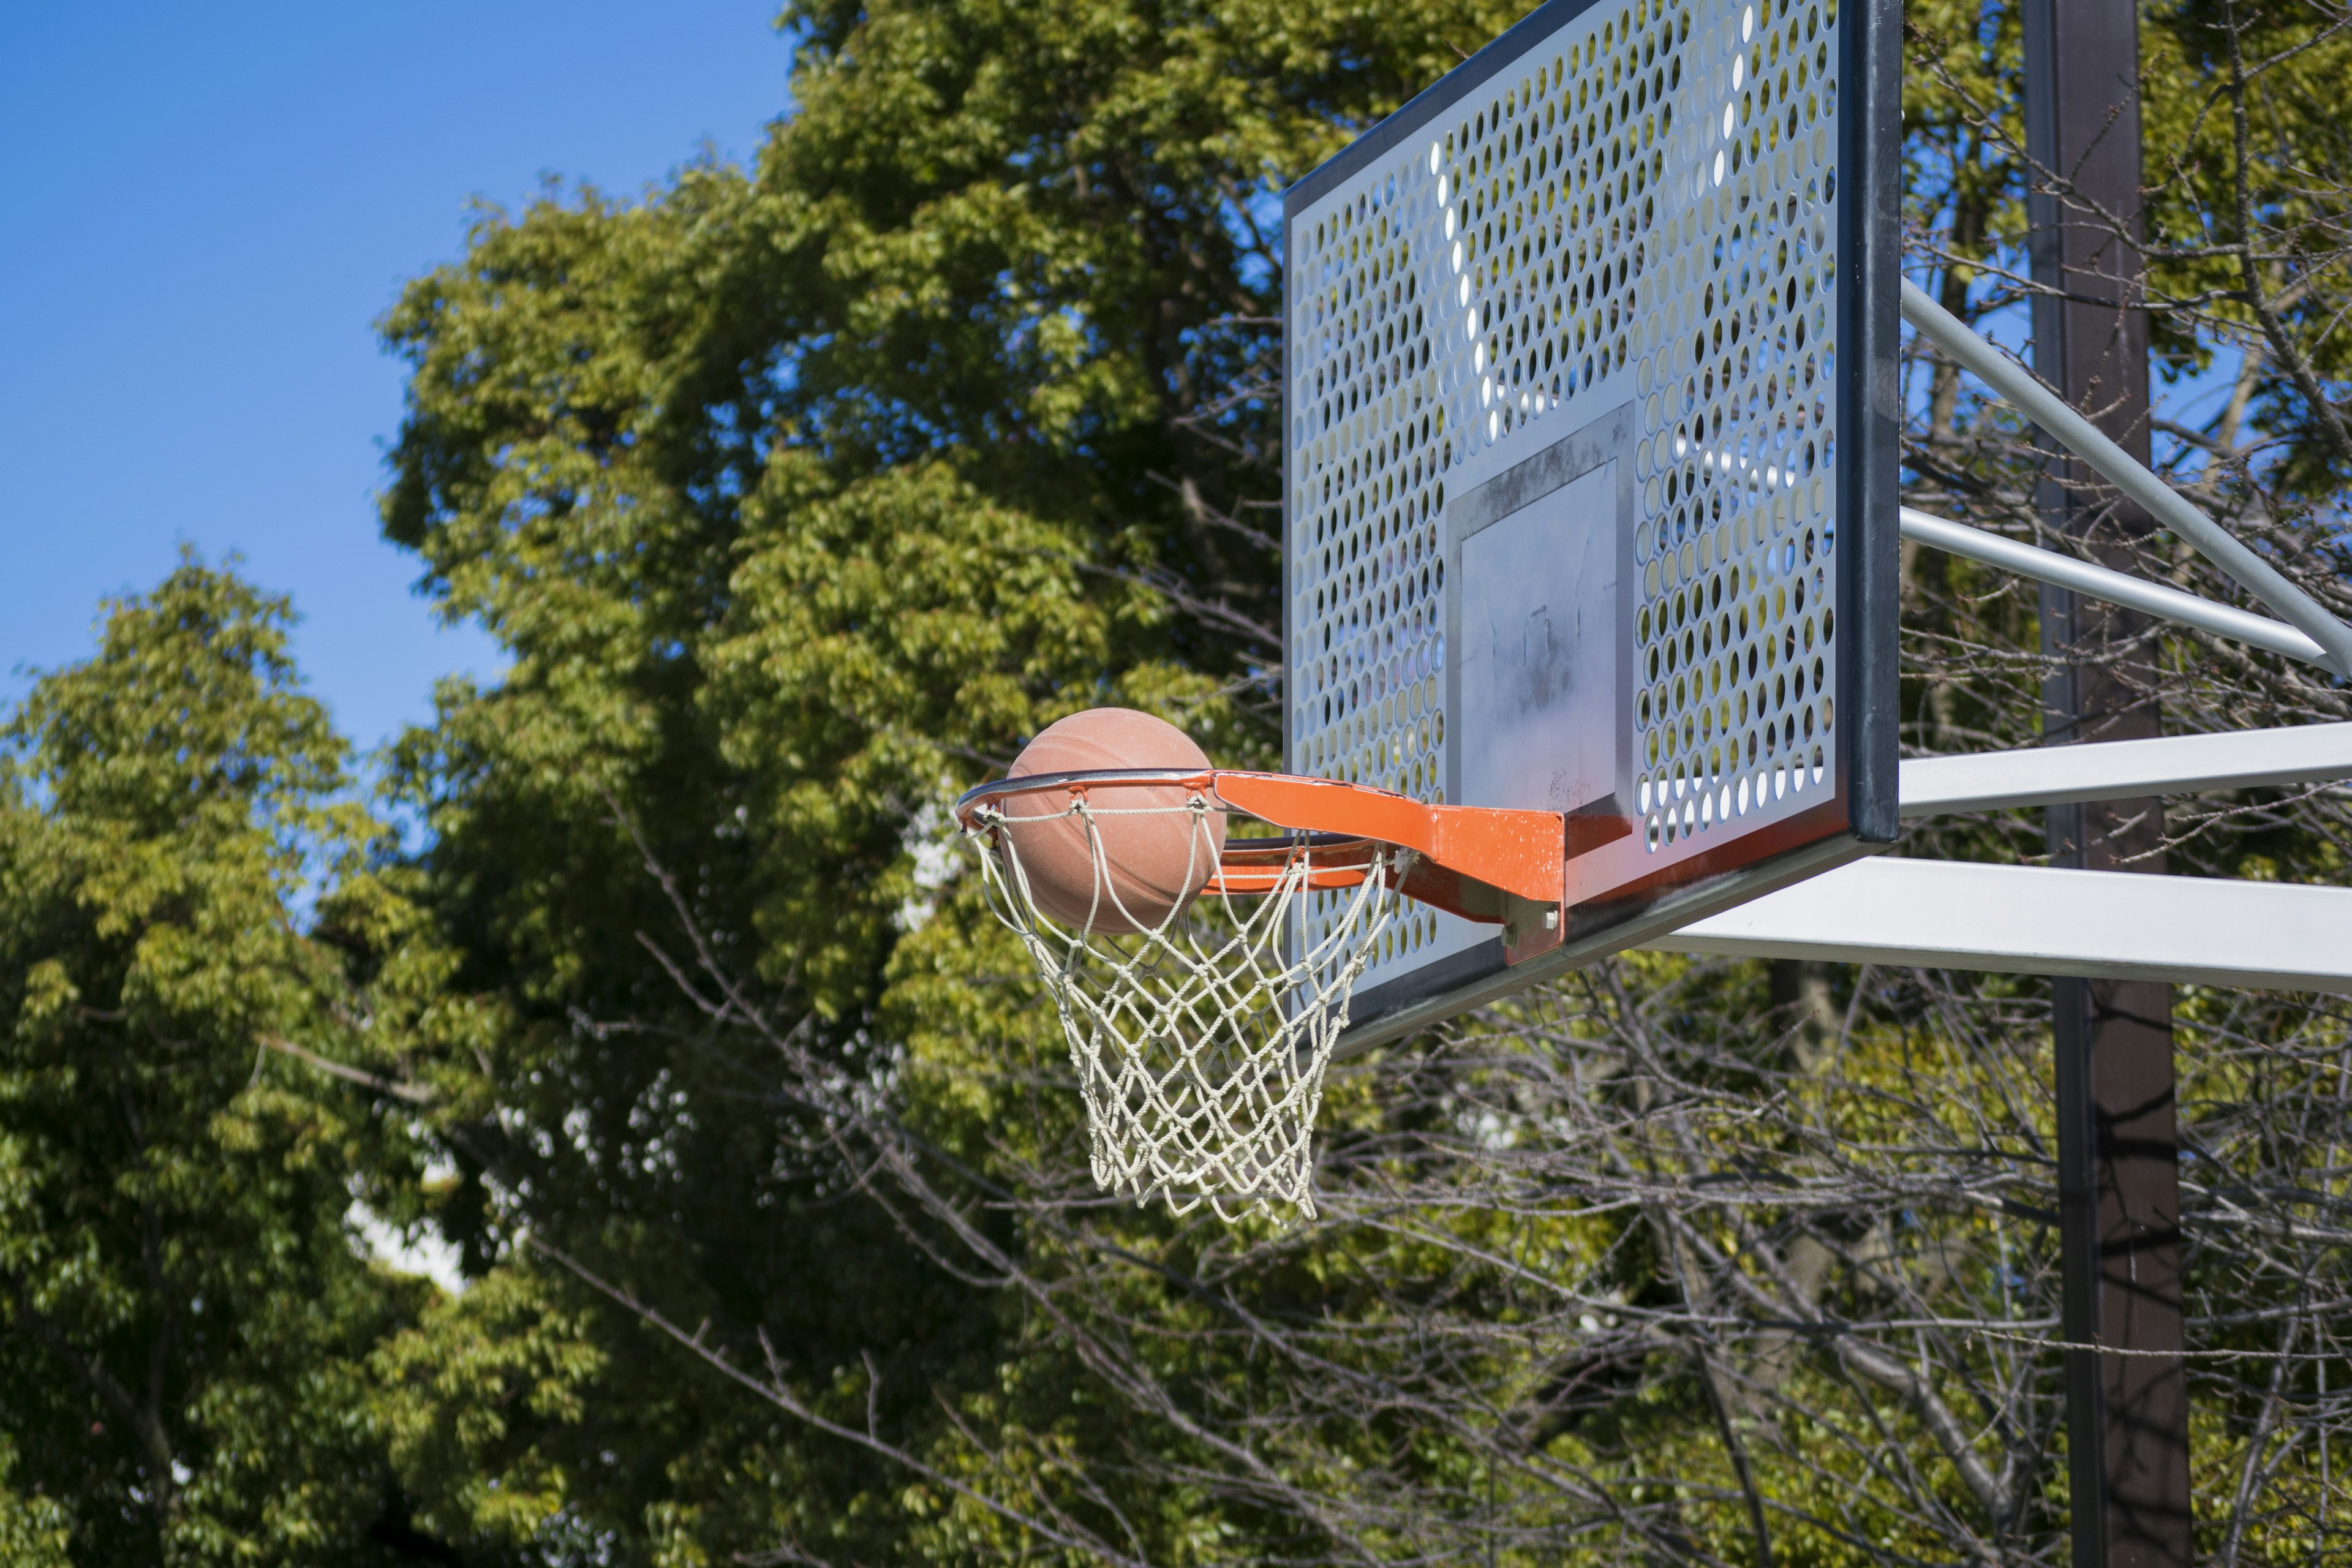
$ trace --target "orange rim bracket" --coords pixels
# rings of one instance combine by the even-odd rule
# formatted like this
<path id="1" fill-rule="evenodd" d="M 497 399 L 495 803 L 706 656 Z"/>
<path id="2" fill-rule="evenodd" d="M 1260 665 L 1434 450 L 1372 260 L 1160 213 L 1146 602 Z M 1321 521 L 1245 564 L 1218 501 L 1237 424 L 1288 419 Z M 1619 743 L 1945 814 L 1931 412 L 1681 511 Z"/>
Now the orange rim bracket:
<path id="1" fill-rule="evenodd" d="M 1410 850 L 1410 864 L 1381 872 L 1394 891 L 1464 919 L 1502 926 L 1507 963 L 1515 963 L 1556 947 L 1564 940 L 1568 853 L 1628 832 L 1630 824 L 1574 819 L 1549 811 L 1430 805 L 1377 787 L 1294 775 L 1235 770 L 1114 769 L 1015 777 L 974 787 L 957 802 L 956 815 L 969 831 L 984 805 L 1005 796 L 1059 790 L 1076 799 L 1095 792 L 1134 787 L 1179 787 L 1277 827 L 1315 836 L 1309 842 L 1228 839 L 1206 890 L 1222 894 L 1264 894 L 1286 886 L 1306 890 L 1334 890 L 1360 886 L 1376 867 L 1390 866 L 1383 846 Z"/>
<path id="2" fill-rule="evenodd" d="M 1428 805 L 1391 792 L 1350 784 L 1280 774 L 1221 771 L 1213 775 L 1214 792 L 1226 804 L 1277 826 L 1377 840 L 1415 851 L 1416 860 L 1396 881 L 1399 892 L 1465 919 L 1503 925 L 1507 961 L 1514 964 L 1559 945 L 1564 935 L 1567 820 L 1556 812 Z M 1248 841 L 1229 845 L 1228 861 Z"/>

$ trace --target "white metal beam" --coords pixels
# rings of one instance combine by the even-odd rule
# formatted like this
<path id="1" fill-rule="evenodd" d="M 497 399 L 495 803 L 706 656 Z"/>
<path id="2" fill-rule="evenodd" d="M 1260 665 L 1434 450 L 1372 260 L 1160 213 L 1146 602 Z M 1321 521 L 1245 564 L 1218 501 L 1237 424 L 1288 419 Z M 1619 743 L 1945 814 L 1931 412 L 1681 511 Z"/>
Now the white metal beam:
<path id="1" fill-rule="evenodd" d="M 2352 721 L 2258 731 L 2053 746 L 2015 751 L 1912 759 L 1899 763 L 1900 815 L 1909 817 L 2352 778 Z"/>
<path id="2" fill-rule="evenodd" d="M 2352 631 L 2238 539 L 2126 452 L 2036 377 L 1945 310 L 1907 279 L 1900 285 L 1901 312 L 1914 327 L 2169 529 L 2206 556 L 2328 653 L 2328 663 L 2340 674 L 2352 679 Z"/>
<path id="3" fill-rule="evenodd" d="M 1648 942 L 1652 949 L 1742 958 L 1791 958 L 2352 994 L 2352 889 L 1880 858 L 1855 862 Z"/>
<path id="4" fill-rule="evenodd" d="M 2327 668 L 2329 657 L 2320 645 L 2291 626 L 2123 573 L 2105 568 L 1906 507 L 1898 510 L 1899 532 L 1905 538 L 2047 583 Z"/>

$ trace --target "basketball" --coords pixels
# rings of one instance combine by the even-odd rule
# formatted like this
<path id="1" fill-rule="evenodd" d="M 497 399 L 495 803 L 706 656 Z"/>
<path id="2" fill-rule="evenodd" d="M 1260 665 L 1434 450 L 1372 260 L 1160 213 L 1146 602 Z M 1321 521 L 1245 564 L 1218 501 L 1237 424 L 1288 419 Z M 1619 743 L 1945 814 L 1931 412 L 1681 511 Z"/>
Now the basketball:
<path id="1" fill-rule="evenodd" d="M 1086 820 L 1070 812 L 1070 795 L 1059 789 L 1012 795 L 1004 799 L 1005 833 L 1037 907 L 1055 921 L 1078 929 L 1119 935 L 1155 928 L 1198 894 L 1215 869 L 1227 828 L 1223 811 L 1198 816 L 1185 808 L 1190 793 L 1179 786 L 1123 788 L 1100 792 L 1090 802 L 1107 877 L 1098 890 Z M 1148 713 L 1104 707 L 1067 716 L 1038 734 L 1015 760 L 1008 777 L 1122 768 L 1210 769 L 1208 757 L 1181 730 Z"/>

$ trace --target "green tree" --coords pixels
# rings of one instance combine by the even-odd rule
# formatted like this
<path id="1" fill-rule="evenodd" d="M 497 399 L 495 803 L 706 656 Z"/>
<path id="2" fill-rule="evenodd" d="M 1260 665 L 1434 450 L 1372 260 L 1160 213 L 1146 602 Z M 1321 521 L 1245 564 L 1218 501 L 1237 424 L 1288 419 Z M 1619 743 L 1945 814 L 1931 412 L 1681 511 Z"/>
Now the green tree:
<path id="1" fill-rule="evenodd" d="M 448 965 L 446 998 L 413 1012 L 402 1074 L 464 1173 L 443 1214 L 480 1283 L 379 1355 L 426 1526 L 471 1545 L 584 1539 L 615 1561 L 1210 1560 L 2047 1559 L 2063 1516 L 2051 1462 L 2056 1359 L 2026 1341 L 1848 1331 L 1855 1322 L 2031 1320 L 2055 1289 L 2047 1237 L 2019 1217 L 2044 1197 L 2042 1013 L 2032 986 L 1879 973 L 1821 978 L 1792 1044 L 1758 973 L 1646 960 L 1608 965 L 1335 1085 L 1324 1119 L 1328 1178 L 1366 1223 L 1276 1236 L 1090 1207 L 1052 1017 L 955 864 L 940 805 L 1052 718 L 1108 700 L 1159 709 L 1233 763 L 1272 756 L 1277 190 L 1514 20 L 1522 5 L 876 2 L 793 5 L 795 104 L 749 171 L 700 164 L 636 205 L 562 192 L 478 222 L 464 259 L 415 281 L 383 323 L 412 374 L 383 519 L 449 615 L 479 617 L 515 657 L 496 687 L 451 686 L 397 766 L 433 837 L 417 868 Z M 1910 211 L 1944 298 L 1974 311 L 2007 305 L 2021 214 L 2013 5 L 1913 6 Z M 2032 612 L 1975 572 L 1938 561 L 1911 574 L 1920 748 L 2030 740 L 2039 719 Z M 2015 425 L 1924 362 L 1912 494 L 1991 521 L 2025 516 L 2032 460 Z M 2336 697 L 2181 643 L 2183 728 L 2283 689 L 2283 717 L 2341 713 Z M 2208 818 L 2217 864 L 2246 819 L 2296 874 L 2327 875 L 2332 819 L 2266 800 Z M 2325 1041 L 2334 1016 L 2263 1001 L 2200 1026 Z M 2020 819 L 1925 830 L 1945 853 L 2011 856 L 2039 829 Z M 2219 46 L 2150 49 L 2170 105 Z M 2198 158 L 2231 156 L 2196 115 L 2157 122 Z"/>
<path id="2" fill-rule="evenodd" d="M 415 370 L 384 516 L 390 536 L 417 551 L 446 613 L 479 616 L 516 659 L 496 689 L 450 689 L 437 727 L 406 743 L 403 774 L 433 826 L 432 894 L 486 1032 L 443 1058 L 503 1121 L 468 1133 L 510 1239 L 521 1225 L 751 1356 L 762 1326 L 817 1410 L 862 1427 L 870 1391 L 887 1443 L 957 1468 L 958 1419 L 1068 1430 L 1076 1373 L 1024 1347 L 1021 1309 L 936 1267 L 938 1236 L 853 1190 L 859 1158 L 828 1142 L 828 1111 L 780 1085 L 771 1046 L 744 1042 L 673 978 L 696 963 L 681 914 L 757 988 L 778 1033 L 856 1080 L 937 1071 L 913 1115 L 929 1138 L 992 1159 L 965 1066 L 1001 1047 L 1026 1058 L 1045 1039 L 1026 985 L 969 987 L 1014 957 L 924 871 L 941 835 L 937 805 L 1059 714 L 1109 700 L 1161 710 L 1234 761 L 1272 754 L 1265 702 L 1280 612 L 1269 542 L 1280 187 L 1506 22 L 1507 7 L 1465 4 L 1375 16 L 1338 5 L 1176 7 L 1083 0 L 1051 6 L 815 5 L 793 10 L 796 104 L 750 173 L 698 166 L 640 205 L 583 194 L 482 219 L 464 261 L 417 280 L 384 323 Z M 982 1550 L 995 1525 L 904 1494 L 908 1473 L 680 1365 L 577 1285 L 513 1261 L 593 1324 L 602 1372 L 577 1426 L 551 1422 L 530 1440 L 590 1515 L 630 1532 L 670 1531 L 715 1551 L 833 1539 L 848 1556 Z M 589 1431 L 601 1417 L 641 1422 L 625 1447 Z M 1044 1141 L 1062 1147 L 1070 1111 L 1048 1105 Z M 909 1030 L 940 1055 L 910 1062 Z"/>
<path id="3" fill-rule="evenodd" d="M 379 976 L 410 917 L 369 866 L 379 830 L 343 793 L 345 748 L 288 660 L 288 605 L 191 561 L 148 595 L 110 605 L 94 658 L 41 677 L 10 723 L 0 800 L 0 1528 L 11 1561 L 37 1562 L 69 1543 L 72 1560 L 89 1563 L 358 1563 L 397 1555 L 371 1538 L 398 1491 L 372 1415 L 371 1348 L 422 1308 L 433 1287 L 372 1265 L 356 1250 L 345 1213 L 415 1152 L 361 1105 L 343 1110 L 287 1051 L 363 1058 L 370 1023 L 365 982 Z M 325 887 L 310 921 L 297 918 L 308 890 Z"/>

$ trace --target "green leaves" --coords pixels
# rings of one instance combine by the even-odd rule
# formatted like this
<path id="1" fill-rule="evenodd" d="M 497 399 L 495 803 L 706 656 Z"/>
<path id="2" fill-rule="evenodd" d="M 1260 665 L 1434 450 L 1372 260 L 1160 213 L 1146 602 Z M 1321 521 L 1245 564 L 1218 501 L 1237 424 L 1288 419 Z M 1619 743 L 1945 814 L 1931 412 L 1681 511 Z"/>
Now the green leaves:
<path id="1" fill-rule="evenodd" d="M 280 1039 L 338 1057 L 365 1057 L 368 1011 L 347 952 L 298 931 L 290 909 L 317 875 L 340 879 L 339 908 L 368 903 L 374 825 L 341 800 L 343 748 L 286 658 L 287 605 L 190 560 L 149 595 L 113 605 L 94 659 L 42 678 L 15 719 L 0 812 L 0 1407 L 19 1457 L 12 1485 L 72 1506 L 0 1503 L 0 1538 L 68 1535 L 78 1559 L 120 1562 L 352 1561 L 388 1481 L 368 1419 L 367 1348 L 422 1299 L 419 1285 L 385 1277 L 356 1256 L 341 1218 L 364 1165 L 378 1182 L 396 1179 L 401 1140 L 306 1091 L 316 1087 L 268 1047 Z"/>
<path id="2" fill-rule="evenodd" d="M 1498 1018 L 1497 1065 L 1402 1052 L 1335 1085 L 1322 1121 L 1335 1184 L 1445 1197 L 1395 1228 L 1263 1244 L 1084 1206 L 1083 1140 L 1055 1018 L 962 868 L 944 805 L 1060 714 L 1113 700 L 1167 713 L 1226 763 L 1271 761 L 1283 605 L 1277 569 L 1282 187 L 1517 19 L 1517 4 L 810 2 L 791 6 L 794 104 L 748 171 L 699 164 L 634 204 L 583 190 L 481 216 L 463 258 L 412 283 L 383 325 L 412 372 L 383 523 L 422 563 L 443 613 L 479 617 L 514 658 L 495 688 L 446 687 L 435 724 L 401 743 L 395 782 L 430 829 L 407 882 L 431 921 L 374 983 L 458 1179 L 432 1204 L 467 1242 L 478 1283 L 385 1352 L 404 1464 L 437 1467 L 420 1516 L 488 1543 L 573 1521 L 650 1554 L 877 1560 L 1042 1555 L 1065 1538 L 1153 1561 L 1451 1551 L 1437 1517 L 1512 1509 L 1514 1402 L 1561 1403 L 1528 1440 L 1655 1524 L 1641 1552 L 1684 1538 L 1677 1476 L 1725 1498 L 1743 1485 L 1687 1350 L 1613 1320 L 1690 1306 L 1664 1217 L 1577 1216 L 1572 1182 L 1500 1205 L 1507 1161 L 1462 1129 L 1482 1092 L 1533 1152 L 1591 1086 L 1552 1089 L 1557 1050 L 1620 1053 L 1596 1104 L 1655 1077 L 1652 1028 L 1705 1039 L 1746 1106 L 1759 1000 L 1749 983 L 1630 965 L 1596 975 L 1575 1036 L 1546 1032 L 1568 992 Z M 2022 232 L 2014 8 L 1913 6 L 1912 216 L 1948 238 L 1959 296 Z M 2018 667 L 1928 694 L 1938 729 L 1979 739 L 2037 710 Z M 526 1234 L 575 1259 L 776 1394 L 764 1402 L 520 1246 Z M 1979 436 L 1955 372 L 1927 389 L 1938 463 Z M 1591 1272 L 1608 1328 L 1561 1316 L 1537 1278 Z M 1877 1418 L 1818 1367 L 1823 1430 Z M 1601 1504 L 1528 1483 L 1528 1517 L 1587 1520 Z M 2007 636 L 2028 612 L 1998 595 L 1950 623 Z M 1801 1506 L 1828 1516 L 1869 1465 L 1856 1459 Z M 1751 1517 L 1738 1505 L 1696 1529 L 1729 1555 Z M 1436 1321 L 1475 1350 L 1398 1350 Z M 1774 1506 L 1817 1484 L 1780 1476 Z"/>
<path id="3" fill-rule="evenodd" d="M 544 1278 L 527 1268 L 493 1270 L 472 1290 L 437 1303 L 415 1325 L 383 1342 L 373 1352 L 371 1370 L 386 1390 L 382 1412 L 392 1457 L 412 1489 L 425 1500 L 417 1521 L 446 1540 L 529 1542 L 564 1508 L 569 1489 L 562 1466 L 536 1442 L 551 1429 L 580 1426 L 588 1415 L 583 1401 L 605 1359 L 588 1337 L 589 1324 L 568 1317 L 547 1299 Z"/>
<path id="4" fill-rule="evenodd" d="M 792 6 L 795 103 L 749 171 L 698 163 L 635 203 L 581 190 L 479 216 L 462 259 L 415 280 L 381 323 L 411 375 L 383 515 L 446 616 L 479 618 L 513 658 L 494 686 L 456 681 L 392 756 L 392 787 L 425 829 L 409 857 L 351 796 L 345 750 L 288 659 L 289 606 L 196 562 L 110 613 L 97 658 L 44 679 L 12 723 L 0 800 L 0 1554 L 17 1561 L 982 1562 L 1756 1556 L 1765 1498 L 1782 1557 L 1981 1554 L 1981 1505 L 1918 1422 L 1913 1327 L 1852 1365 L 1876 1314 L 1980 1289 L 1963 1321 L 2012 1315 L 2038 1254 L 1971 1208 L 1981 1151 L 2034 1142 L 2042 1024 L 2010 982 L 1965 996 L 1865 974 L 1843 1009 L 1834 1079 L 1778 1068 L 1777 1007 L 1751 973 L 1648 957 L 1605 966 L 1335 1075 L 1318 1131 L 1333 1216 L 1322 1228 L 1215 1230 L 1095 1202 L 1058 1021 L 964 862 L 945 805 L 1055 717 L 1109 701 L 1163 712 L 1228 763 L 1277 753 L 1280 188 L 1517 19 L 1517 4 L 812 1 Z M 1959 294 L 2020 236 L 2013 11 L 1923 3 L 1911 8 L 1913 217 L 1944 236 Z M 2033 721 L 2035 667 L 2000 650 L 1922 699 L 1950 746 Z M 2182 85 L 2221 58 L 2202 9 L 2155 16 L 2150 120 L 2210 150 L 2218 120 Z M 430 1224 L 461 1250 L 468 1289 L 446 1297 L 358 1257 L 352 1203 L 394 1228 Z M 1960 574 L 1933 646 L 2032 644 L 2032 611 Z M 2333 145 L 2307 111 L 2330 52 L 2266 65 L 2256 97 L 2298 148 Z M 1983 436 L 1953 373 L 1928 387 L 1924 451 L 1955 470 Z M 2221 165 L 2189 160 L 2156 198 L 2164 237 L 2210 220 Z M 2037 1447 L 2032 1370 L 1969 1445 Z M 2268 284 L 2300 330 L 2333 319 L 2338 289 L 2281 273 Z M 1948 1389 L 2021 1364 L 2006 1339 L 1940 1363 Z M 2183 252 L 2162 266 L 2231 312 L 2222 263 Z M 2267 182 L 2258 227 L 2304 224 L 2311 191 Z"/>

